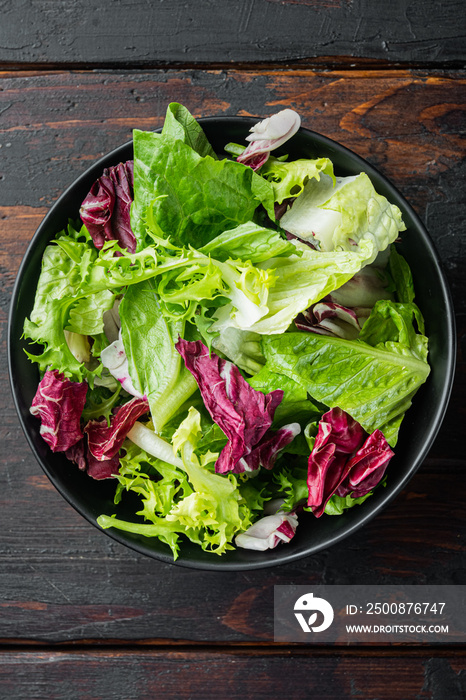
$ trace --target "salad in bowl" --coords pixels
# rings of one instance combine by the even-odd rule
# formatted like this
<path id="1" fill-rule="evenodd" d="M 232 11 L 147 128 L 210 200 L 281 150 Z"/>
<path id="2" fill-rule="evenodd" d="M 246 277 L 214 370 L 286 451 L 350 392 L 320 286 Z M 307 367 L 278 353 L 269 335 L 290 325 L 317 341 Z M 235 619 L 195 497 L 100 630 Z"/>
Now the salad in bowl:
<path id="1" fill-rule="evenodd" d="M 325 520 L 335 522 L 360 508 L 390 485 L 392 460 L 413 398 L 431 372 L 424 318 L 417 304 L 411 268 L 399 248 L 406 227 L 400 207 L 379 191 L 365 170 L 342 176 L 328 153 L 297 156 L 293 143 L 302 131 L 298 113 L 288 109 L 252 124 L 245 140 L 224 142 L 221 156 L 207 137 L 209 122 L 196 121 L 183 105 L 171 103 L 161 132 L 133 131 L 133 156 L 104 168 L 81 199 L 78 218 L 70 213 L 68 225 L 44 245 L 34 301 L 22 327 L 26 355 L 39 374 L 29 412 L 48 451 L 65 459 L 68 470 L 79 472 L 93 506 L 86 515 L 102 528 L 138 543 L 158 541 L 164 557 L 182 558 L 184 549 L 195 547 L 212 556 L 228 557 L 233 550 L 251 550 L 248 558 L 293 546 L 304 520 L 307 531 Z M 113 499 L 92 499 L 104 482 Z"/>

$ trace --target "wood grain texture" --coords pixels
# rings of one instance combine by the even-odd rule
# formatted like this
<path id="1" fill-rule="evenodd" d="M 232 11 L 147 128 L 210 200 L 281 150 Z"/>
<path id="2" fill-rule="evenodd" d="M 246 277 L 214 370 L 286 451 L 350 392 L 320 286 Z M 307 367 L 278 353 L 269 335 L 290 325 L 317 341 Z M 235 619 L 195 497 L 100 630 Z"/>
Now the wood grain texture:
<path id="1" fill-rule="evenodd" d="M 392 62 L 438 63 L 455 61 L 464 65 L 464 29 L 460 21 L 464 9 L 461 0 L 425 0 L 421 3 L 399 0 L 392 2 L 366 0 L 242 0 L 232 3 L 227 0 L 156 0 L 150 3 L 143 0 L 100 2 L 96 0 L 64 0 L 59 3 L 46 0 L 3 0 L 0 28 L 0 61 L 7 65 L 36 64 L 149 65 L 174 63 L 291 62 L 322 56 L 333 62 L 336 57 L 369 58 Z"/>
<path id="2" fill-rule="evenodd" d="M 0 500 L 0 643 L 38 641 L 53 643 L 77 641 L 183 640 L 193 642 L 269 642 L 273 640 L 273 586 L 291 583 L 305 585 L 330 584 L 466 584 L 465 539 L 465 510 L 466 488 L 460 474 L 418 474 L 403 493 L 379 516 L 354 535 L 329 549 L 295 563 L 266 570 L 224 573 L 195 571 L 149 559 L 118 544 L 82 519 L 61 497 L 35 464 L 24 446 L 15 459 L 1 459 Z M 19 443 L 13 429 L 9 425 L 3 435 L 6 450 Z"/>
<path id="3" fill-rule="evenodd" d="M 82 700 L 140 700 L 164 697 L 177 699 L 200 698 L 204 700 L 227 698 L 233 700 L 247 698 L 268 699 L 291 697 L 295 700 L 321 699 L 340 700 L 347 698 L 381 700 L 404 700 L 409 697 L 424 700 L 460 700 L 466 691 L 466 677 L 463 658 L 453 655 L 424 659 L 403 652 L 393 657 L 373 655 L 363 659 L 352 657 L 313 656 L 311 651 L 294 656 L 288 653 L 266 654 L 235 653 L 163 652 L 58 652 L 34 653 L 5 652 L 0 657 L 0 683 L 10 699 Z"/>

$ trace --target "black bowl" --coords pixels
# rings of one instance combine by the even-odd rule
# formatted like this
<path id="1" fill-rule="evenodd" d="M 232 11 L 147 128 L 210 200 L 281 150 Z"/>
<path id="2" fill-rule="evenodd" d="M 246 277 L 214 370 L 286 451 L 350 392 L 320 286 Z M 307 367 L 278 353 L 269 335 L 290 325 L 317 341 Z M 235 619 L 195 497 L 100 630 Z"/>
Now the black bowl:
<path id="1" fill-rule="evenodd" d="M 455 333 L 453 309 L 448 288 L 431 240 L 415 212 L 391 183 L 367 162 L 343 146 L 319 134 L 302 128 L 281 150 L 289 153 L 291 158 L 329 157 L 333 161 L 336 173 L 344 176 L 366 171 L 377 190 L 400 208 L 407 228 L 398 247 L 410 265 L 413 273 L 417 302 L 426 319 L 426 332 L 430 340 L 430 362 L 432 371 L 425 385 L 419 390 L 403 422 L 395 456 L 389 466 L 387 486 L 376 491 L 370 499 L 339 516 L 324 516 L 317 520 L 310 514 L 302 514 L 296 535 L 290 543 L 262 553 L 238 548 L 221 556 L 207 553 L 188 541 L 183 543 L 177 564 L 199 569 L 218 570 L 247 570 L 287 563 L 312 554 L 333 544 L 355 532 L 385 507 L 404 487 L 423 461 L 439 429 L 447 406 L 453 379 L 455 360 Z M 127 502 L 114 506 L 115 481 L 93 481 L 58 453 L 53 454 L 39 434 L 39 421 L 28 412 L 39 381 L 37 366 L 28 360 L 24 351 L 26 344 L 21 338 L 24 320 L 30 315 L 44 250 L 49 241 L 73 219 L 79 219 L 79 207 L 94 181 L 101 175 L 104 168 L 132 158 L 132 141 L 103 157 L 77 179 L 55 203 L 37 230 L 28 248 L 19 271 L 12 299 L 9 322 L 9 368 L 13 396 L 21 424 L 32 450 L 44 471 L 63 497 L 94 526 L 99 515 L 116 513 L 122 519 L 133 520 L 135 509 Z M 242 143 L 256 119 L 237 117 L 211 117 L 200 121 L 215 151 L 220 154 L 228 141 Z M 174 562 L 169 548 L 160 541 L 113 529 L 102 531 L 117 541 L 141 553 L 166 562 Z"/>

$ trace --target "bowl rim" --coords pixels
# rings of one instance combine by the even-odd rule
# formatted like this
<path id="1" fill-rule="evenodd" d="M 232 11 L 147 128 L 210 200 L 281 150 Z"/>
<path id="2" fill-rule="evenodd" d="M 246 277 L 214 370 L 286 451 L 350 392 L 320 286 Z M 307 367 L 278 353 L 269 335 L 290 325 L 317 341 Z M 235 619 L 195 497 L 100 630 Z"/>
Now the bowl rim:
<path id="1" fill-rule="evenodd" d="M 440 292 L 445 302 L 447 334 L 446 343 L 445 382 L 431 422 L 431 427 L 417 456 L 398 484 L 391 489 L 386 489 L 382 497 L 366 512 L 361 512 L 348 527 L 338 533 L 332 533 L 322 542 L 306 547 L 305 551 L 294 552 L 280 547 L 280 555 L 269 561 L 259 561 L 229 562 L 219 556 L 214 560 L 200 562 L 183 558 L 182 545 L 179 558 L 175 561 L 170 553 L 165 554 L 151 550 L 138 540 L 127 540 L 124 532 L 114 528 L 104 529 L 99 526 L 94 517 L 83 509 L 71 491 L 65 488 L 51 474 L 46 462 L 38 452 L 22 415 L 14 382 L 13 351 L 16 340 L 13 336 L 13 318 L 22 278 L 37 243 L 42 237 L 49 221 L 74 189 L 90 178 L 92 173 L 99 173 L 111 163 L 118 161 L 118 155 L 133 146 L 132 139 L 116 147 L 99 158 L 76 178 L 61 194 L 51 206 L 37 228 L 27 247 L 17 273 L 9 307 L 7 341 L 8 367 L 11 392 L 21 427 L 32 452 L 46 475 L 63 498 L 83 517 L 97 529 L 121 544 L 139 553 L 162 562 L 193 569 L 209 571 L 242 571 L 276 567 L 303 559 L 336 544 L 359 530 L 377 515 L 398 495 L 422 464 L 440 429 L 447 409 L 453 386 L 456 362 L 456 326 L 451 292 L 438 255 L 426 228 L 408 201 L 393 183 L 372 164 L 344 145 L 316 131 L 301 126 L 298 132 L 310 137 L 313 145 L 334 149 L 349 158 L 371 177 L 375 177 L 389 193 L 388 200 L 401 201 L 421 236 L 436 270 L 440 284 Z M 201 126 L 218 123 L 233 124 L 247 128 L 258 122 L 259 117 L 219 115 L 203 117 L 195 119 Z M 152 130 L 160 134 L 162 127 Z"/>

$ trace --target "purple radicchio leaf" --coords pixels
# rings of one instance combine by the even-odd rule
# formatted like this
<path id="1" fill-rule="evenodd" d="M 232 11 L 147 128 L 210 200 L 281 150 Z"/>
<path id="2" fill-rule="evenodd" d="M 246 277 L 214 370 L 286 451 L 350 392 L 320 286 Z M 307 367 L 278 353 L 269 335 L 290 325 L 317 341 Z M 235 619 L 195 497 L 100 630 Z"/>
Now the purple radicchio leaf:
<path id="1" fill-rule="evenodd" d="M 83 471 L 86 471 L 89 476 L 97 480 L 101 480 L 111 478 L 115 478 L 115 475 L 119 473 L 120 463 L 118 454 L 109 459 L 101 461 L 96 459 L 89 450 L 86 437 L 83 437 L 79 442 L 74 445 L 65 452 L 65 456 L 71 461 L 77 464 L 78 468 Z"/>
<path id="2" fill-rule="evenodd" d="M 249 469 L 245 461 L 267 432 L 272 423 L 275 411 L 283 397 L 283 390 L 275 390 L 266 395 L 252 388 L 242 376 L 237 367 L 232 363 L 219 357 L 215 353 L 209 354 L 209 349 L 199 341 L 191 342 L 179 339 L 175 346 L 184 359 L 186 367 L 193 375 L 199 387 L 204 403 L 212 418 L 227 436 L 228 441 L 216 462 L 215 469 L 218 474 L 232 471 L 238 473 Z"/>
<path id="3" fill-rule="evenodd" d="M 346 307 L 352 308 L 355 310 L 359 308 L 366 309 L 372 309 L 376 302 L 383 299 L 394 300 L 393 294 L 388 291 L 388 279 L 383 269 L 376 268 L 375 264 L 364 267 L 342 286 L 332 292 L 329 296 L 329 300 Z"/>
<path id="4" fill-rule="evenodd" d="M 294 111 L 290 109 L 285 109 L 257 123 L 250 129 L 250 133 L 246 138 L 250 143 L 240 156 L 237 157 L 237 161 L 250 166 L 255 170 L 259 169 L 267 160 L 270 152 L 283 144 L 297 132 L 300 126 L 301 121 L 299 115 Z"/>
<path id="5" fill-rule="evenodd" d="M 128 433 L 131 429 L 138 418 L 149 411 L 149 405 L 146 399 L 135 397 L 116 409 L 108 426 L 106 418 L 100 421 L 94 420 L 90 420 L 87 424 L 84 429 L 88 436 L 89 449 L 91 453 L 97 460 L 101 461 L 112 459 L 118 452 Z"/>
<path id="6" fill-rule="evenodd" d="M 80 424 L 81 415 L 85 404 L 88 386 L 86 382 L 74 382 L 65 377 L 56 370 L 47 370 L 39 384 L 30 409 L 31 414 L 39 417 L 41 422 L 40 431 L 41 436 L 54 452 L 65 451 L 79 441 L 83 435 Z"/>
<path id="7" fill-rule="evenodd" d="M 87 228 L 97 249 L 101 249 L 106 241 L 116 240 L 122 248 L 126 248 L 129 252 L 134 253 L 136 248 L 136 238 L 131 228 L 130 217 L 130 210 L 134 195 L 134 162 L 130 160 L 104 170 L 103 174 L 92 186 L 88 194 L 82 203 L 80 210 L 81 219 Z"/>
<path id="8" fill-rule="evenodd" d="M 267 161 L 269 157 L 269 152 L 261 153 L 248 153 L 248 149 L 253 147 L 252 146 L 248 146 L 239 157 L 238 155 L 237 161 L 242 163 L 250 167 L 255 171 L 259 170 Z"/>
<path id="9" fill-rule="evenodd" d="M 301 427 L 299 423 L 292 423 L 286 425 L 275 431 L 269 429 L 259 442 L 253 449 L 250 454 L 244 457 L 242 461 L 247 465 L 246 471 L 254 471 L 260 468 L 261 466 L 269 470 L 273 468 L 278 455 L 301 431 Z"/>
<path id="10" fill-rule="evenodd" d="M 129 363 L 121 336 L 121 330 L 120 330 L 118 339 L 102 350 L 101 355 L 101 360 L 103 365 L 117 381 L 119 381 L 123 389 L 133 396 L 140 398 L 147 398 L 134 387 L 129 371 Z"/>
<path id="11" fill-rule="evenodd" d="M 338 304 L 331 301 L 329 296 L 317 303 L 312 305 L 295 319 L 295 325 L 299 330 L 351 340 L 356 338 L 359 334 L 362 325 L 355 310 Z M 370 311 L 366 314 L 361 311 L 361 315 L 364 319 L 369 315 Z"/>
<path id="12" fill-rule="evenodd" d="M 243 533 L 236 536 L 235 543 L 238 547 L 260 551 L 264 551 L 268 549 L 274 548 L 281 543 L 288 543 L 294 537 L 298 523 L 298 519 L 295 513 L 278 513 L 266 516 L 257 521 Z"/>
<path id="13" fill-rule="evenodd" d="M 362 327 L 369 316 L 375 303 L 382 299 L 393 299 L 393 295 L 387 291 L 388 280 L 382 269 L 368 266 L 361 270 L 350 280 L 317 303 L 312 305 L 295 319 L 295 325 L 299 330 L 351 340 L 357 338 Z"/>
<path id="14" fill-rule="evenodd" d="M 393 454 L 381 432 L 377 430 L 369 436 L 358 422 L 340 408 L 335 408 L 322 416 L 313 448 L 308 461 L 308 504 L 316 518 L 323 514 L 326 505 L 332 495 L 336 493 L 341 496 L 350 494 L 354 499 L 366 494 L 379 483 Z"/>
<path id="15" fill-rule="evenodd" d="M 337 495 L 344 497 L 350 494 L 354 498 L 358 498 L 363 496 L 370 492 L 382 479 L 389 463 L 394 454 L 380 430 L 376 430 L 371 434 L 349 462 L 349 468 L 347 476 L 336 491 Z"/>

